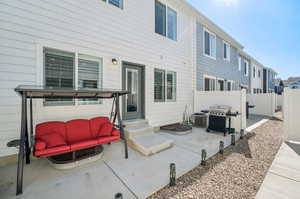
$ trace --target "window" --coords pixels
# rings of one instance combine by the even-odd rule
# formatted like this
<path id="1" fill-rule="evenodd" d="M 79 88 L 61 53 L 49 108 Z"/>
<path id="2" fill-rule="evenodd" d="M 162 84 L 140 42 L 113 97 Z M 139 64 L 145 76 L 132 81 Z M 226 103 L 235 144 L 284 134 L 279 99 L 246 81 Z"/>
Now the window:
<path id="1" fill-rule="evenodd" d="M 167 100 L 170 101 L 176 101 L 176 73 L 174 72 L 167 72 L 166 82 L 167 86 Z"/>
<path id="2" fill-rule="evenodd" d="M 253 92 L 255 95 L 256 93 L 256 89 L 254 87 Z"/>
<path id="3" fill-rule="evenodd" d="M 164 70 L 156 69 L 154 71 L 154 101 L 157 102 L 172 101 L 176 101 L 176 72 L 172 72 L 168 71 L 166 73 Z"/>
<path id="4" fill-rule="evenodd" d="M 173 40 L 177 40 L 177 15 L 176 11 L 170 8 L 156 0 L 155 3 L 155 32 L 163 36 L 167 36 L 168 38 Z"/>
<path id="5" fill-rule="evenodd" d="M 213 78 L 205 77 L 204 80 L 204 90 L 207 91 L 213 91 L 215 90 L 215 86 L 216 82 L 215 78 Z"/>
<path id="6" fill-rule="evenodd" d="M 102 88 L 102 82 L 100 77 L 102 73 L 101 68 L 102 70 L 102 60 L 96 57 L 88 56 L 79 54 L 78 63 L 78 88 L 81 89 L 93 89 Z M 81 99 L 79 100 L 79 104 L 91 104 L 98 103 L 98 99 L 97 98 L 93 99 L 94 98 L 90 99 Z"/>
<path id="7" fill-rule="evenodd" d="M 46 87 L 64 88 L 68 88 L 72 89 L 77 88 L 83 89 L 86 88 L 102 88 L 102 62 L 101 58 L 98 58 L 79 54 L 77 62 L 75 60 L 76 54 L 52 49 L 45 48 L 44 51 L 45 81 L 44 83 Z M 45 105 L 58 105 L 75 104 L 76 101 L 78 104 L 82 104 L 99 103 L 98 99 L 81 99 L 77 101 L 70 99 L 53 98 L 49 98 L 45 100 Z M 77 83 L 74 79 L 78 79 Z"/>
<path id="8" fill-rule="evenodd" d="M 167 36 L 168 38 L 173 40 L 177 40 L 177 15 L 176 11 L 175 11 L 172 9 L 168 7 L 167 12 L 167 25 L 168 23 L 167 30 L 168 34 Z"/>
<path id="9" fill-rule="evenodd" d="M 45 49 L 44 52 L 44 57 L 45 77 L 45 81 L 44 83 L 46 87 L 63 88 L 68 88 L 72 89 L 75 88 L 74 83 L 74 78 L 75 54 L 73 53 L 66 52 L 49 49 Z M 60 105 L 68 104 L 72 104 L 75 102 L 71 99 L 53 98 L 49 98 L 45 100 L 45 104 L 48 105 L 62 104 Z"/>
<path id="10" fill-rule="evenodd" d="M 158 1 L 155 1 L 155 32 L 164 36 L 166 36 L 166 6 Z"/>
<path id="11" fill-rule="evenodd" d="M 108 3 L 117 7 L 123 9 L 123 0 L 108 0 Z M 107 2 L 107 0 L 103 0 L 101 1 Z"/>
<path id="12" fill-rule="evenodd" d="M 261 76 L 261 70 L 258 70 L 258 78 L 262 77 Z"/>
<path id="13" fill-rule="evenodd" d="M 218 80 L 217 83 L 217 90 L 220 91 L 224 91 L 224 80 Z"/>
<path id="14" fill-rule="evenodd" d="M 244 75 L 247 76 L 248 76 L 249 70 L 248 72 L 249 68 L 249 62 L 246 60 L 244 60 Z"/>
<path id="15" fill-rule="evenodd" d="M 223 41 L 223 56 L 224 60 L 230 61 L 230 46 L 227 42 Z"/>
<path id="16" fill-rule="evenodd" d="M 241 57 L 239 55 L 238 60 L 239 71 L 241 71 L 242 61 Z"/>
<path id="17" fill-rule="evenodd" d="M 255 78 L 256 74 L 256 69 L 254 65 L 253 67 L 253 78 Z"/>
<path id="18" fill-rule="evenodd" d="M 227 82 L 227 90 L 230 91 L 232 90 L 232 83 L 231 82 Z"/>
<path id="19" fill-rule="evenodd" d="M 207 56 L 214 58 L 216 58 L 216 37 L 215 35 L 211 33 L 206 30 L 204 30 L 204 54 Z"/>
<path id="20" fill-rule="evenodd" d="M 155 69 L 154 76 L 154 98 L 155 102 L 160 102 L 165 101 L 165 71 L 157 69 Z"/>

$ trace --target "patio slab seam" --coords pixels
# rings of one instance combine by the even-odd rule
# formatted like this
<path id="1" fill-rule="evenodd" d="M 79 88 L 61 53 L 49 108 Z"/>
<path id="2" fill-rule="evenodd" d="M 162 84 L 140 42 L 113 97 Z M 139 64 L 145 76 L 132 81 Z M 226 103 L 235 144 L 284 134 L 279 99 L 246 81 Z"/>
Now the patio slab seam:
<path id="1" fill-rule="evenodd" d="M 128 190 L 131 194 L 132 192 L 132 194 L 136 199 L 140 199 L 139 198 L 136 194 L 129 186 L 129 185 L 126 184 L 122 179 L 113 169 L 113 168 L 110 167 L 108 163 L 104 160 L 103 163 L 104 161 L 104 163 L 111 171 L 120 181 Z"/>
<path id="2" fill-rule="evenodd" d="M 269 170 L 269 173 L 273 173 L 272 174 L 286 179 L 294 181 L 298 183 L 300 183 L 300 181 L 294 179 L 283 175 L 277 173 L 273 171 Z"/>

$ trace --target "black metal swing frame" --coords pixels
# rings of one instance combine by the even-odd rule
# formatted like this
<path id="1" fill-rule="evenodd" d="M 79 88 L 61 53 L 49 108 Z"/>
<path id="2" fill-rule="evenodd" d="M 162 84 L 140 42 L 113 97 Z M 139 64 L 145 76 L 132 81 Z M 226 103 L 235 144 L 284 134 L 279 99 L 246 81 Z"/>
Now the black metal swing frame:
<path id="1" fill-rule="evenodd" d="M 26 86 L 22 85 L 15 88 L 15 91 L 20 94 L 22 99 L 21 104 L 21 127 L 19 145 L 18 163 L 17 172 L 17 182 L 16 195 L 22 194 L 23 190 L 23 179 L 24 161 L 26 157 L 26 164 L 30 164 L 30 159 L 31 149 L 33 146 L 33 118 L 32 103 L 33 99 L 50 99 L 48 98 L 57 99 L 96 99 L 94 98 L 103 99 L 113 99 L 113 102 L 110 120 L 114 123 L 118 120 L 118 127 L 120 131 L 121 139 L 123 139 L 125 148 L 125 158 L 128 159 L 128 149 L 124 131 L 124 127 L 122 123 L 120 111 L 120 97 L 129 93 L 129 92 L 124 90 L 104 89 L 79 89 L 61 88 L 57 88 L 38 86 Z M 30 124 L 30 136 L 29 138 L 28 123 L 28 118 L 27 105 L 28 100 L 29 98 Z"/>

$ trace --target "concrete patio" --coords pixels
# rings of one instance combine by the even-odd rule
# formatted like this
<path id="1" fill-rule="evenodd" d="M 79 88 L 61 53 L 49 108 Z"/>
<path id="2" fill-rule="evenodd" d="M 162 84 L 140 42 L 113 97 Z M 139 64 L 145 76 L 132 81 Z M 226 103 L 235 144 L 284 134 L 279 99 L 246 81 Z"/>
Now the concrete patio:
<path id="1" fill-rule="evenodd" d="M 176 173 L 178 177 L 186 173 L 201 163 L 201 150 L 206 149 L 208 158 L 219 152 L 219 141 L 224 141 L 225 147 L 230 145 L 231 141 L 231 136 L 224 137 L 222 133 L 207 133 L 205 129 L 197 128 L 193 128 L 192 133 L 185 135 L 176 135 L 161 131 L 155 132 L 167 138 L 174 140 L 174 146 L 169 149 L 148 157 L 144 156 L 129 148 L 129 158 L 124 160 L 124 148 L 122 142 L 116 142 L 109 145 L 105 145 L 104 154 L 101 160 L 74 169 L 66 170 L 57 170 L 51 167 L 46 159 L 39 159 L 32 161 L 32 164 L 25 166 L 23 191 L 23 195 L 15 197 L 16 179 L 16 164 L 8 165 L 4 167 L 0 168 L 0 199 L 21 198 L 41 198 L 46 199 L 67 198 L 71 198 L 75 199 L 80 198 L 114 198 L 114 195 L 120 191 L 126 199 L 137 198 L 145 198 L 167 185 L 169 182 L 169 163 L 176 163 Z M 238 133 L 236 139 L 240 138 Z"/>

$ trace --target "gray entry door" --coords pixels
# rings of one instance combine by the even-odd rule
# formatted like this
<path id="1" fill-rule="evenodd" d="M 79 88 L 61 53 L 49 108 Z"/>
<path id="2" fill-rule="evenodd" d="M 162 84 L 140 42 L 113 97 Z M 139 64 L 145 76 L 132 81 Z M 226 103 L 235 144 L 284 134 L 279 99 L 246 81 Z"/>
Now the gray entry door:
<path id="1" fill-rule="evenodd" d="M 143 100 L 144 94 L 143 82 L 144 78 L 143 71 L 143 67 L 137 65 L 124 62 L 123 61 L 122 73 L 123 85 L 123 89 L 124 89 L 130 92 L 131 93 L 123 97 L 123 119 L 134 119 L 143 118 L 144 116 L 144 98 Z"/>

